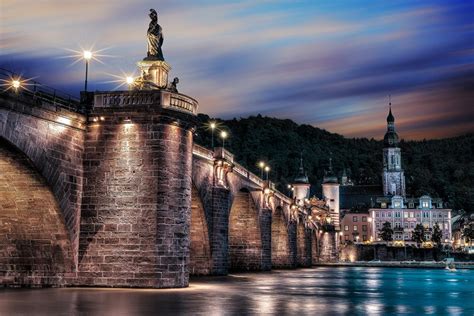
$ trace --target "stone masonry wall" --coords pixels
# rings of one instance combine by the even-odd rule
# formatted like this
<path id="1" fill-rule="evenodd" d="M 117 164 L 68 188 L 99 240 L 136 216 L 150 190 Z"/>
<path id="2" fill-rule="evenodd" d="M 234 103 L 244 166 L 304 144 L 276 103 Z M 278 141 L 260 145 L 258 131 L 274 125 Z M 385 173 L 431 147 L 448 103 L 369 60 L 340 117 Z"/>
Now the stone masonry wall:
<path id="1" fill-rule="evenodd" d="M 231 201 L 231 195 L 230 191 L 224 188 L 214 187 L 212 189 L 212 198 L 213 222 L 211 238 L 212 268 L 212 273 L 216 275 L 227 275 L 229 269 L 228 250 L 229 216 Z"/>
<path id="2" fill-rule="evenodd" d="M 190 274 L 197 275 L 207 275 L 211 274 L 211 253 L 208 228 L 204 209 L 197 190 L 193 185 L 192 194 L 191 218 L 190 239 L 190 263 L 189 268 Z"/>
<path id="3" fill-rule="evenodd" d="M 260 220 L 262 251 L 262 261 L 261 270 L 266 271 L 271 270 L 272 262 L 271 254 L 272 248 L 271 232 L 272 226 L 272 213 L 271 209 L 260 209 Z"/>
<path id="4" fill-rule="evenodd" d="M 319 262 L 338 262 L 338 251 L 336 243 L 337 241 L 336 236 L 336 232 L 320 232 L 319 236 L 320 244 L 319 242 L 320 250 L 319 256 L 320 254 Z"/>
<path id="5" fill-rule="evenodd" d="M 260 226 L 258 211 L 249 192 L 240 192 L 235 193 L 229 217 L 229 268 L 232 270 L 241 270 L 245 271 L 252 270 L 260 270 L 262 263 L 262 248 Z"/>
<path id="6" fill-rule="evenodd" d="M 290 252 L 290 247 L 287 224 L 282 212 L 281 208 L 277 208 L 274 212 L 272 217 L 271 232 L 271 244 L 272 268 L 287 268 L 291 267 Z"/>
<path id="7" fill-rule="evenodd" d="M 0 285 L 13 286 L 57 286 L 64 285 L 64 277 L 70 277 L 74 268 L 73 253 L 63 216 L 54 195 L 46 181 L 37 171 L 25 155 L 1 138 L 0 140 Z"/>
<path id="8" fill-rule="evenodd" d="M 95 109 L 91 116 L 104 117 L 103 121 L 89 125 L 85 144 L 84 175 L 85 181 L 81 222 L 81 230 L 79 250 L 79 275 L 76 283 L 80 285 L 134 287 L 188 287 L 189 275 L 189 230 L 191 215 L 191 174 L 192 152 L 192 119 L 187 115 L 176 112 L 136 106 L 132 108 Z"/>
<path id="9" fill-rule="evenodd" d="M 0 136 L 6 139 L 26 155 L 39 173 L 44 177 L 45 181 L 50 187 L 57 201 L 66 225 L 69 238 L 72 244 L 74 261 L 78 261 L 76 256 L 78 244 L 81 199 L 83 178 L 82 163 L 85 122 L 85 117 L 52 105 L 44 103 L 22 95 L 14 95 L 3 93 L 0 96 Z"/>

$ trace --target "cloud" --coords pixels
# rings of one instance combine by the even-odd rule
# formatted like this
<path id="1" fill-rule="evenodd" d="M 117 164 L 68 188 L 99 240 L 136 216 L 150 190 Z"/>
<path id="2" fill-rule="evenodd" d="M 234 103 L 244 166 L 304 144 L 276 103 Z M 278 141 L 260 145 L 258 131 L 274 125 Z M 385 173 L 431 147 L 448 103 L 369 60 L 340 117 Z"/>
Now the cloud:
<path id="1" fill-rule="evenodd" d="M 104 83 L 112 79 L 110 75 L 134 71 L 136 61 L 144 57 L 146 50 L 145 34 L 148 22 L 146 14 L 151 6 L 157 8 L 165 36 L 164 55 L 173 68 L 171 76 L 180 76 L 179 90 L 200 100 L 200 111 L 225 118 L 240 117 L 260 113 L 312 124 L 349 136 L 383 137 L 388 93 L 399 106 L 400 133 L 407 138 L 439 137 L 473 130 L 463 117 L 472 95 L 459 89 L 472 78 L 474 59 L 472 4 L 416 3 L 402 2 L 389 6 L 370 1 L 363 6 L 335 3 L 295 2 L 223 2 L 210 0 L 190 3 L 185 1 L 144 1 L 131 3 L 116 1 L 78 1 L 40 0 L 36 1 L 5 1 L 1 2 L 0 40 L 0 66 L 21 70 L 53 86 L 59 86 L 77 95 L 82 86 L 83 64 L 70 65 L 72 60 L 59 59 L 66 53 L 63 49 L 95 44 L 97 48 L 109 47 L 106 53 L 117 57 L 105 59 L 105 65 L 91 64 L 90 86 L 99 90 L 112 89 L 114 85 Z M 435 126 L 445 126 L 441 131 Z"/>

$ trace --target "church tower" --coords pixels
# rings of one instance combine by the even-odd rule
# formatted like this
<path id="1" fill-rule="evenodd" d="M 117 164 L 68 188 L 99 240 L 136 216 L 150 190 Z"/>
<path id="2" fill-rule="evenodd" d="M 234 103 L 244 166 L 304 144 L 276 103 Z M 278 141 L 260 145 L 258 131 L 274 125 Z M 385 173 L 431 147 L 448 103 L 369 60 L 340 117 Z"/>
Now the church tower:
<path id="1" fill-rule="evenodd" d="M 310 185 L 308 177 L 305 171 L 304 170 L 303 162 L 303 158 L 301 155 L 300 161 L 300 165 L 299 172 L 292 185 L 294 189 L 293 193 L 293 197 L 299 205 L 303 205 L 306 198 L 309 198 L 310 190 Z"/>
<path id="2" fill-rule="evenodd" d="M 387 131 L 384 137 L 383 162 L 383 190 L 385 196 L 390 196 L 397 195 L 405 197 L 405 179 L 404 172 L 401 165 L 401 151 L 398 146 L 399 138 L 395 130 L 395 124 L 394 126 L 395 119 L 391 110 L 391 101 L 389 104 L 389 113 L 387 117 Z"/>
<path id="3" fill-rule="evenodd" d="M 329 165 L 329 170 L 325 174 L 323 180 L 322 187 L 323 199 L 325 199 L 330 209 L 330 214 L 332 223 L 331 224 L 335 226 L 336 230 L 340 230 L 340 217 L 339 186 L 338 179 L 333 171 L 332 164 L 332 158 L 330 158 Z"/>

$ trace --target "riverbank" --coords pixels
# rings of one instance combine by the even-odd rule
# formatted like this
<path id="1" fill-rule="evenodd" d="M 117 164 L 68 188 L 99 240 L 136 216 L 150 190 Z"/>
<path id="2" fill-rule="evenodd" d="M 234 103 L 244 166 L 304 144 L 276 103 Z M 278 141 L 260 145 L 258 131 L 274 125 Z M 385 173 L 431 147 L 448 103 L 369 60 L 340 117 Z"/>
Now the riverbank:
<path id="1" fill-rule="evenodd" d="M 326 263 L 320 263 L 315 266 L 336 266 L 359 267 L 374 267 L 413 268 L 423 268 L 442 269 L 446 268 L 446 262 L 424 261 L 365 261 L 357 261 L 355 262 L 348 262 Z M 474 270 L 474 262 L 453 262 L 455 269 L 470 269 Z"/>

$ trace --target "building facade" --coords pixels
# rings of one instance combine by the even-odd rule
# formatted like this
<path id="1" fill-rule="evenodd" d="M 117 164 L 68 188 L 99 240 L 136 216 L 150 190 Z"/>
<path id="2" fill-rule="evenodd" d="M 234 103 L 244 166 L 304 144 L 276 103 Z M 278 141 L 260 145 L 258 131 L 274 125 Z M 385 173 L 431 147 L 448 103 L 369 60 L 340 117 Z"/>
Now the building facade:
<path id="1" fill-rule="evenodd" d="M 426 195 L 419 197 L 406 197 L 405 178 L 402 162 L 401 150 L 398 146 L 399 138 L 395 130 L 395 118 L 392 113 L 390 104 L 389 113 L 387 117 L 387 130 L 384 137 L 382 187 L 376 185 L 368 186 L 347 185 L 341 187 L 341 207 L 346 213 L 341 222 L 342 241 L 380 241 L 378 235 L 385 222 L 389 223 L 394 232 L 392 240 L 409 241 L 413 239 L 412 232 L 419 223 L 425 228 L 425 240 L 430 241 L 434 226 L 438 224 L 442 232 L 442 242 L 451 242 L 452 238 L 451 215 L 451 209 L 445 208 L 441 199 Z M 368 213 L 354 213 L 349 210 L 359 208 L 368 209 Z M 364 223 L 370 228 L 370 234 L 362 231 Z M 368 222 L 364 221 L 366 216 Z"/>
<path id="2" fill-rule="evenodd" d="M 392 240 L 409 241 L 413 240 L 412 233 L 416 226 L 420 223 L 425 229 L 425 240 L 430 241 L 434 225 L 438 224 L 443 234 L 442 241 L 447 242 L 451 241 L 451 209 L 444 208 L 441 199 L 434 199 L 426 195 L 419 198 L 411 198 L 405 199 L 400 196 L 394 196 L 390 198 L 378 199 L 378 207 L 369 209 L 370 216 L 373 220 L 372 233 L 374 240 L 380 240 L 378 236 L 379 231 L 385 222 L 389 222 L 394 232 Z"/>
<path id="3" fill-rule="evenodd" d="M 341 221 L 341 230 L 340 234 L 342 243 L 353 242 L 361 242 L 374 241 L 374 231 L 372 227 L 372 219 L 369 215 L 369 213 L 349 213 L 351 212 L 345 214 Z"/>

